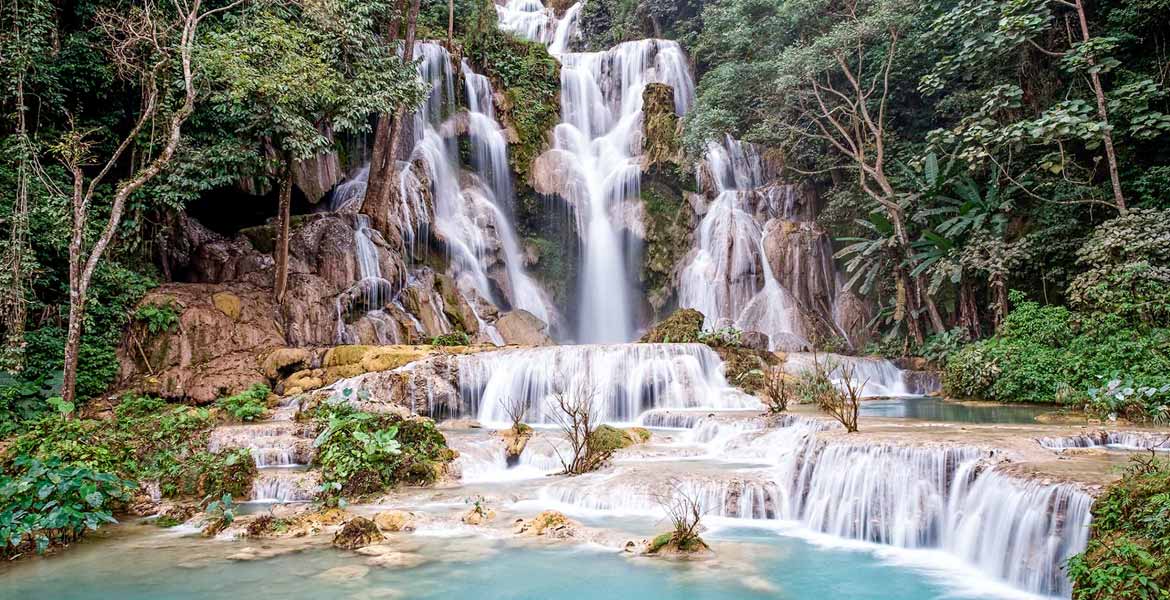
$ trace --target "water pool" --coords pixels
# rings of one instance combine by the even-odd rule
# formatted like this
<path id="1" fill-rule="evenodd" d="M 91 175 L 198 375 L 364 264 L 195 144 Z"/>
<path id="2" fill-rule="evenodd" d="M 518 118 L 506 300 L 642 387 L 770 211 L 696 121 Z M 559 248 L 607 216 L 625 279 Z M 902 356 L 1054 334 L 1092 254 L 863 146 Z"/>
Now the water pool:
<path id="1" fill-rule="evenodd" d="M 216 598 L 246 598 L 250 600 L 283 600 L 341 598 L 357 600 L 383 598 L 567 599 L 629 598 L 648 599 L 782 599 L 925 600 L 964 596 L 964 591 L 944 582 L 942 573 L 919 567 L 900 566 L 869 551 L 822 547 L 802 539 L 759 530 L 723 530 L 710 536 L 716 558 L 697 561 L 675 561 L 629 557 L 580 545 L 550 547 L 475 535 L 450 538 L 402 536 L 392 541 L 428 558 L 426 563 L 414 568 L 396 569 L 365 565 L 367 557 L 318 545 L 260 560 L 240 561 L 225 558 L 245 547 L 260 545 L 257 541 L 214 541 L 170 533 L 147 526 L 123 526 L 101 539 L 91 539 L 58 557 L 29 559 L 3 567 L 0 598 L 75 600 L 172 600 Z M 975 591 L 965 597 L 988 597 Z M 279 543 L 265 544 L 279 549 Z"/>

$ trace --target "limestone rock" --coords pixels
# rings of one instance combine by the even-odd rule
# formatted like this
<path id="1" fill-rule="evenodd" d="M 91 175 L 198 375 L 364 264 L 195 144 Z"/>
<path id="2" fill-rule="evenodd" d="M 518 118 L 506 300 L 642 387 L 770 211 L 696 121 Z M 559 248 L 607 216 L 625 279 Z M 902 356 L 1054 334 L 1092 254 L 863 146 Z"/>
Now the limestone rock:
<path id="1" fill-rule="evenodd" d="M 496 322 L 496 328 L 507 344 L 531 346 L 551 345 L 552 341 L 547 333 L 548 325 L 526 310 L 518 309 L 502 315 Z"/>
<path id="2" fill-rule="evenodd" d="M 392 510 L 376 513 L 373 518 L 373 520 L 380 530 L 387 532 L 410 532 L 415 530 L 415 518 L 413 514 L 405 511 Z"/>
<path id="3" fill-rule="evenodd" d="M 213 293 L 212 300 L 215 306 L 228 317 L 234 321 L 239 320 L 241 312 L 241 301 L 239 297 L 227 291 Z"/>
<path id="4" fill-rule="evenodd" d="M 529 521 L 519 520 L 513 530 L 519 535 L 538 536 L 545 536 L 555 539 L 564 539 L 576 537 L 581 530 L 581 526 L 560 512 L 550 510 L 542 512 Z"/>
<path id="5" fill-rule="evenodd" d="M 650 83 L 643 89 L 643 121 L 642 164 L 643 169 L 648 169 L 656 165 L 679 162 L 681 158 L 681 129 L 678 116 L 675 112 L 673 87 L 660 83 Z"/>
<path id="6" fill-rule="evenodd" d="M 343 582 L 366 577 L 370 570 L 368 566 L 360 565 L 344 565 L 346 566 L 335 567 L 322 572 L 316 575 L 317 578 L 329 581 L 338 582 Z"/>
<path id="7" fill-rule="evenodd" d="M 381 542 L 385 539 L 375 523 L 368 518 L 357 516 L 347 521 L 335 535 L 333 545 L 340 548 L 351 550 Z"/>
<path id="8" fill-rule="evenodd" d="M 261 361 L 261 369 L 265 376 L 274 381 L 278 380 L 290 373 L 300 371 L 309 366 L 312 353 L 306 348 L 277 348 L 266 354 Z"/>
<path id="9" fill-rule="evenodd" d="M 537 157 L 532 163 L 530 181 L 533 188 L 537 193 L 548 196 L 557 196 L 573 205 L 577 193 L 583 193 L 585 184 L 584 178 L 577 166 L 573 155 L 563 150 L 550 149 Z"/>
<path id="10" fill-rule="evenodd" d="M 430 562 L 427 558 L 419 554 L 410 552 L 387 552 L 370 557 L 366 562 L 367 565 L 385 568 L 404 569 L 414 568 Z"/>
<path id="11" fill-rule="evenodd" d="M 746 348 L 754 350 L 761 350 L 765 351 L 769 349 L 769 336 L 761 332 L 753 331 L 747 331 L 742 333 L 740 340 L 741 345 Z"/>
<path id="12" fill-rule="evenodd" d="M 482 506 L 477 506 L 472 508 L 462 516 L 461 521 L 466 524 L 476 526 L 481 525 L 494 518 L 496 514 L 494 510 L 488 509 Z"/>

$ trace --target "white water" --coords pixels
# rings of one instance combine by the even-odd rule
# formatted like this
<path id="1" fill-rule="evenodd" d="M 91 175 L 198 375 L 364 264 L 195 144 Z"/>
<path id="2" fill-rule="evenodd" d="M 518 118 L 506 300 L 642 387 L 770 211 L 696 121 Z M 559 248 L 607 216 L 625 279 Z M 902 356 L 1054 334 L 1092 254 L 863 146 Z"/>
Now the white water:
<path id="1" fill-rule="evenodd" d="M 896 366 L 889 360 L 879 358 L 857 357 L 825 353 L 817 354 L 792 352 L 787 354 L 783 367 L 786 372 L 794 375 L 814 371 L 814 360 L 829 372 L 829 378 L 841 386 L 847 373 L 852 374 L 853 383 L 861 386 L 861 395 L 865 397 L 883 397 L 920 396 L 934 393 L 938 389 L 929 389 L 907 381 L 907 373 Z"/>
<path id="2" fill-rule="evenodd" d="M 1071 588 L 1061 569 L 1067 558 L 1085 548 L 1092 498 L 1074 486 L 1020 480 L 997 473 L 990 451 L 966 447 L 910 447 L 820 440 L 823 423 L 792 416 L 782 428 L 760 431 L 751 424 L 729 435 L 696 431 L 692 440 L 709 439 L 710 453 L 729 461 L 768 463 L 773 468 L 717 468 L 688 467 L 680 472 L 646 464 L 626 463 L 606 473 L 559 481 L 542 489 L 543 500 L 588 509 L 630 514 L 662 514 L 656 495 L 671 480 L 700 502 L 704 515 L 742 520 L 795 522 L 810 530 L 841 538 L 901 548 L 942 550 L 986 574 L 1030 592 L 1068 597 Z"/>
<path id="3" fill-rule="evenodd" d="M 1151 450 L 1157 452 L 1170 452 L 1170 434 L 1163 434 L 1140 432 L 1108 431 L 1101 430 L 1068 437 L 1057 437 L 1041 438 L 1036 441 L 1044 448 L 1060 451 L 1068 449 L 1104 447 L 1122 450 Z"/>
<path id="4" fill-rule="evenodd" d="M 680 278 L 679 305 L 698 310 L 705 315 L 705 328 L 717 328 L 723 320 L 744 331 L 756 331 L 768 334 L 771 349 L 807 345 L 796 299 L 777 280 L 768 262 L 764 246 L 764 225 L 771 219 L 791 220 L 793 208 L 791 192 L 783 204 L 769 201 L 760 203 L 761 196 L 754 191 L 766 182 L 762 162 L 754 147 L 727 136 L 723 144 L 709 143 L 706 161 L 717 194 L 702 220 L 691 260 L 685 267 Z"/>
<path id="5" fill-rule="evenodd" d="M 625 344 L 566 346 L 504 350 L 458 357 L 458 377 L 465 415 L 473 415 L 481 422 L 491 424 L 510 423 L 504 403 L 521 397 L 528 408 L 526 421 L 533 423 L 551 423 L 555 413 L 551 405 L 553 392 L 564 390 L 568 393 L 589 393 L 598 422 L 632 422 L 649 409 L 703 407 L 717 409 L 758 409 L 759 401 L 729 386 L 722 375 L 718 356 L 708 346 L 696 344 Z"/>

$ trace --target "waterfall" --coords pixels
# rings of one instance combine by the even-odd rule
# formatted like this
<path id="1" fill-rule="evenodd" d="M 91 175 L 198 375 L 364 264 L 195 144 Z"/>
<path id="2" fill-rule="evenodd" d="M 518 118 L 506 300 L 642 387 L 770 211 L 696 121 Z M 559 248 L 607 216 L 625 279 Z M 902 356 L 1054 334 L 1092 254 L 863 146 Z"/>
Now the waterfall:
<path id="1" fill-rule="evenodd" d="M 679 306 L 697 309 L 705 315 L 705 328 L 717 328 L 722 320 L 744 331 L 758 331 L 768 335 L 771 349 L 793 349 L 787 346 L 807 347 L 796 298 L 778 282 L 770 266 L 764 244 L 764 226 L 771 219 L 792 220 L 794 207 L 789 193 L 787 202 L 780 207 L 754 191 L 766 182 L 762 161 L 755 147 L 727 136 L 722 144 L 708 143 L 706 158 L 716 197 L 704 216 L 691 260 L 684 268 L 680 277 Z"/>
<path id="2" fill-rule="evenodd" d="M 497 424 L 511 422 L 505 409 L 508 401 L 521 397 L 528 408 L 526 421 L 533 423 L 552 423 L 556 413 L 550 404 L 554 393 L 589 393 L 597 422 L 633 422 L 645 411 L 664 408 L 757 409 L 761 406 L 756 399 L 729 386 L 720 371 L 721 360 L 709 347 L 697 344 L 627 344 L 623 345 L 592 345 L 513 349 L 457 357 L 458 379 L 464 414 L 473 415 L 481 422 Z"/>
<path id="3" fill-rule="evenodd" d="M 545 43 L 561 63 L 561 122 L 554 130 L 554 149 L 568 154 L 578 182 L 565 198 L 575 209 L 582 247 L 582 264 L 578 295 L 577 341 L 588 343 L 610 343 L 630 341 L 634 337 L 635 325 L 631 307 L 638 303 L 627 269 L 632 251 L 622 237 L 627 203 L 640 201 L 642 122 L 642 92 L 648 83 L 662 83 L 673 87 L 676 112 L 681 116 L 688 111 L 695 91 L 685 54 L 674 41 L 651 39 L 627 42 L 603 52 L 581 53 L 566 52 L 568 42 L 573 36 L 581 5 L 573 5 L 560 20 L 537 0 L 513 0 L 499 10 L 501 26 L 531 40 Z"/>
<path id="4" fill-rule="evenodd" d="M 1123 450 L 1149 450 L 1157 452 L 1170 452 L 1170 434 L 1160 434 L 1143 432 L 1106 431 L 1102 430 L 1068 437 L 1049 437 L 1036 439 L 1043 448 L 1060 451 L 1068 449 L 1105 447 Z"/>
<path id="5" fill-rule="evenodd" d="M 469 110 L 469 131 L 472 154 L 472 166 L 476 173 L 489 184 L 495 210 L 493 216 L 507 274 L 507 279 L 511 286 L 511 307 L 526 310 L 550 326 L 554 322 L 554 312 L 546 295 L 536 282 L 523 269 L 521 251 L 507 216 L 514 208 L 515 197 L 507 151 L 507 142 L 500 125 L 496 120 L 492 86 L 487 77 L 474 72 L 465 60 L 462 64 Z"/>
<path id="6" fill-rule="evenodd" d="M 767 468 L 688 469 L 680 473 L 652 466 L 622 466 L 611 472 L 556 482 L 542 491 L 544 499 L 588 508 L 630 513 L 661 515 L 656 496 L 670 480 L 697 499 L 705 516 L 798 522 L 810 530 L 849 539 L 909 549 L 938 549 L 957 556 L 980 571 L 1033 593 L 1068 596 L 1072 588 L 1062 569 L 1067 559 L 1086 547 L 1092 498 L 1075 486 L 1017 479 L 995 471 L 992 451 L 968 447 L 916 447 L 881 444 L 853 444 L 843 440 L 821 440 L 817 434 L 828 427 L 814 418 L 790 417 L 780 428 L 761 431 L 748 422 L 737 436 L 698 431 L 693 439 L 709 439 L 708 446 L 724 460 L 762 462 L 775 466 Z"/>
<path id="7" fill-rule="evenodd" d="M 861 384 L 861 394 L 865 397 L 927 396 L 938 391 L 938 387 L 927 387 L 932 384 L 937 385 L 937 381 L 908 377 L 908 372 L 900 369 L 890 361 L 885 359 L 865 357 L 856 357 L 825 353 L 817 354 L 789 352 L 783 367 L 786 372 L 795 375 L 812 371 L 814 359 L 829 372 L 829 378 L 841 385 L 845 372 L 852 373 L 854 384 Z"/>

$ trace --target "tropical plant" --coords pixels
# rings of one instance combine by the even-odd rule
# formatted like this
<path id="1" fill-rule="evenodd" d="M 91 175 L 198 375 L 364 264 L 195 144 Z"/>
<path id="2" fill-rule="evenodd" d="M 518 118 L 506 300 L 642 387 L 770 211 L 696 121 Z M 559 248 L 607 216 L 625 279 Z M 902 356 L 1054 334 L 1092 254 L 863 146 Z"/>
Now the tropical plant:
<path id="1" fill-rule="evenodd" d="M 251 421 L 263 415 L 267 408 L 267 400 L 270 390 L 265 384 L 254 384 L 243 392 L 234 395 L 221 398 L 215 402 L 215 406 L 223 410 L 235 420 L 240 421 Z"/>

